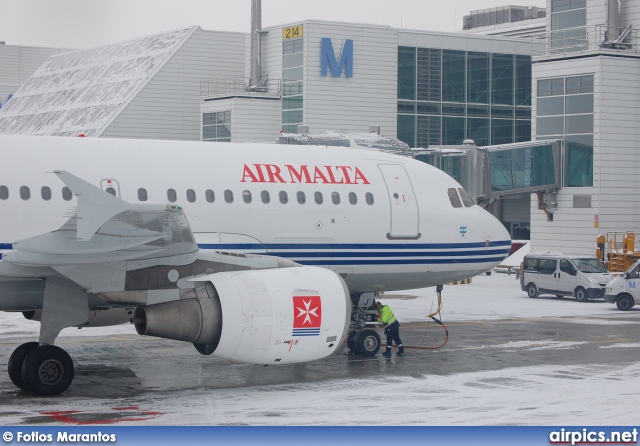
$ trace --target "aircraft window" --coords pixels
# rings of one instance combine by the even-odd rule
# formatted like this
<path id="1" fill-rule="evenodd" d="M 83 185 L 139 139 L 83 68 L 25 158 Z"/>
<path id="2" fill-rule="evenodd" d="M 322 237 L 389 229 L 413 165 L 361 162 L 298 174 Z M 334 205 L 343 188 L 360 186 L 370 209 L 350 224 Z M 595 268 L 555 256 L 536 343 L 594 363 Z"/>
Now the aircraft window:
<path id="1" fill-rule="evenodd" d="M 320 204 L 319 205 L 323 203 L 323 194 L 320 192 L 315 192 L 314 195 L 314 197 L 316 204 Z"/>
<path id="2" fill-rule="evenodd" d="M 373 205 L 374 203 L 374 197 L 372 193 L 369 192 L 365 194 L 366 203 L 369 205 Z"/>
<path id="3" fill-rule="evenodd" d="M 168 201 L 172 203 L 176 202 L 177 198 L 177 194 L 175 190 L 173 189 L 168 189 L 167 192 L 167 197 Z"/>
<path id="4" fill-rule="evenodd" d="M 288 202 L 288 195 L 286 191 L 280 191 L 279 194 L 279 199 L 282 204 L 287 204 Z"/>
<path id="5" fill-rule="evenodd" d="M 0 186 L 0 199 L 4 200 L 8 199 L 9 194 L 8 189 L 7 187 L 3 185 L 4 186 Z"/>
<path id="6" fill-rule="evenodd" d="M 30 191 L 29 187 L 25 186 L 21 186 L 20 189 L 20 197 L 24 200 L 29 200 L 30 198 Z"/>
<path id="7" fill-rule="evenodd" d="M 215 195 L 213 191 L 214 190 L 209 189 L 205 191 L 205 198 L 208 203 L 213 203 L 215 200 Z"/>
<path id="8" fill-rule="evenodd" d="M 465 207 L 471 207 L 475 204 L 473 200 L 469 195 L 464 188 L 458 188 L 462 201 Z"/>
<path id="9" fill-rule="evenodd" d="M 186 195 L 188 202 L 192 203 L 196 201 L 196 194 L 194 190 L 193 189 L 189 189 L 186 191 Z"/>
<path id="10" fill-rule="evenodd" d="M 457 192 L 455 188 L 449 188 L 448 191 L 448 195 L 451 203 L 454 208 L 458 208 L 462 207 L 462 202 L 461 204 L 460 199 Z"/>
<path id="11" fill-rule="evenodd" d="M 116 190 L 112 187 L 107 187 L 106 190 L 106 192 L 114 196 L 116 196 Z"/>
<path id="12" fill-rule="evenodd" d="M 137 192 L 139 201 L 147 201 L 148 199 L 148 195 L 146 189 L 143 188 L 139 188 Z"/>
<path id="13" fill-rule="evenodd" d="M 305 204 L 306 202 L 306 197 L 304 192 L 300 191 L 298 191 L 297 194 L 297 200 L 299 204 Z"/>
<path id="14" fill-rule="evenodd" d="M 243 201 L 248 204 L 250 204 L 252 201 L 252 195 L 250 191 L 246 190 L 244 190 L 242 194 L 243 196 Z"/>
<path id="15" fill-rule="evenodd" d="M 357 204 L 357 197 L 356 193 L 352 192 L 350 192 L 348 196 L 349 196 L 349 200 L 350 204 L 354 205 Z"/>
<path id="16" fill-rule="evenodd" d="M 333 204 L 337 205 L 340 204 L 340 196 L 338 192 L 332 192 L 332 200 Z"/>
<path id="17" fill-rule="evenodd" d="M 71 190 L 67 187 L 66 186 L 62 188 L 62 196 L 65 201 L 70 201 L 72 198 L 72 194 Z"/>
<path id="18" fill-rule="evenodd" d="M 234 193 L 230 190 L 225 190 L 224 192 L 224 196 L 225 202 L 230 203 L 232 203 L 234 199 L 233 194 Z"/>
<path id="19" fill-rule="evenodd" d="M 261 193 L 261 199 L 263 203 L 268 204 L 270 201 L 270 195 L 268 191 L 264 191 L 264 189 Z"/>
<path id="20" fill-rule="evenodd" d="M 51 199 L 52 195 L 51 190 L 49 187 L 45 186 L 41 188 L 41 196 L 43 200 L 48 201 Z"/>

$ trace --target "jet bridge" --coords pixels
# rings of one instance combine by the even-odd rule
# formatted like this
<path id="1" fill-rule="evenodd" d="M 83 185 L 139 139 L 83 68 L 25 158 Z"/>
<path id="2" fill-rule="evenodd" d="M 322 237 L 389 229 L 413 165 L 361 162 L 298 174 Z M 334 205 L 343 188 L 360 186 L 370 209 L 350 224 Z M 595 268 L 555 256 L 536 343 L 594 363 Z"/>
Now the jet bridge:
<path id="1" fill-rule="evenodd" d="M 297 134 L 280 134 L 277 143 L 282 144 L 340 146 L 366 148 L 415 158 L 439 168 L 457 180 L 478 203 L 486 207 L 501 197 L 536 192 L 552 193 L 559 189 L 561 182 L 561 164 L 562 140 L 541 140 L 492 146 L 477 147 L 472 140 L 467 140 L 461 145 L 450 145 L 413 149 L 400 140 L 380 135 L 380 126 L 370 126 L 369 134 L 345 134 L 327 131 L 310 134 L 307 126 L 299 125 Z M 553 199 L 549 193 L 543 199 L 543 203 L 546 208 L 553 208 Z"/>
<path id="2" fill-rule="evenodd" d="M 414 149 L 416 159 L 426 162 L 446 172 L 463 185 L 471 196 L 475 196 L 480 204 L 487 205 L 504 196 L 536 192 L 553 192 L 559 189 L 561 184 L 561 160 L 562 140 L 541 140 L 493 146 L 478 147 L 468 139 L 463 145 L 431 147 L 427 149 Z"/>

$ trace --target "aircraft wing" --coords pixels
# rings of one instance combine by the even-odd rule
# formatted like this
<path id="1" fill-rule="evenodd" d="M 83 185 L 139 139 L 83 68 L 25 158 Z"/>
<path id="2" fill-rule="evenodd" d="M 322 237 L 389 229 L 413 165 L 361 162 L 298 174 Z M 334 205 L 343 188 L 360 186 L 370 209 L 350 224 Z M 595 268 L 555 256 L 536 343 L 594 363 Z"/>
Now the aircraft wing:
<path id="1" fill-rule="evenodd" d="M 3 261 L 22 266 L 50 266 L 54 268 L 61 267 L 180 256 L 196 253 L 198 248 L 184 212 L 180 207 L 163 204 L 147 203 L 128 203 L 104 191 L 65 171 L 55 172 L 77 197 L 78 203 L 77 211 L 58 230 L 19 241 L 13 244 L 14 251 L 3 255 Z"/>

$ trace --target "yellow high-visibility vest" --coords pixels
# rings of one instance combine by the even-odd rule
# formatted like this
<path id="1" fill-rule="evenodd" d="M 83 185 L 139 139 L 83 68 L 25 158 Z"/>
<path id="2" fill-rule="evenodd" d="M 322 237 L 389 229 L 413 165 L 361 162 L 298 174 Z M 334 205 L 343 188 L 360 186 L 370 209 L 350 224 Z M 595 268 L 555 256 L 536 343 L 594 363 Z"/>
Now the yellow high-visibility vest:
<path id="1" fill-rule="evenodd" d="M 391 324 L 396 321 L 396 317 L 394 315 L 392 311 L 387 305 L 383 305 L 380 309 L 380 317 L 379 322 L 386 326 Z"/>

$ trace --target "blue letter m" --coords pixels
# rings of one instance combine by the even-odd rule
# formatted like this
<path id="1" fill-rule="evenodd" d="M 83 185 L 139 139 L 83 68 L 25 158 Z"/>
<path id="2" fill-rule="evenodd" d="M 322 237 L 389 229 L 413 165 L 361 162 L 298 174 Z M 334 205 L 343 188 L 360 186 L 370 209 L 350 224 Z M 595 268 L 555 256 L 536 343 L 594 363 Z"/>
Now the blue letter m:
<path id="1" fill-rule="evenodd" d="M 332 42 L 330 38 L 322 38 L 321 43 L 321 76 L 327 76 L 328 67 L 330 68 L 332 77 L 340 77 L 344 67 L 345 70 L 345 77 L 349 78 L 352 77 L 353 65 L 353 40 L 349 39 L 345 39 L 339 61 L 337 61 L 334 51 Z"/>

